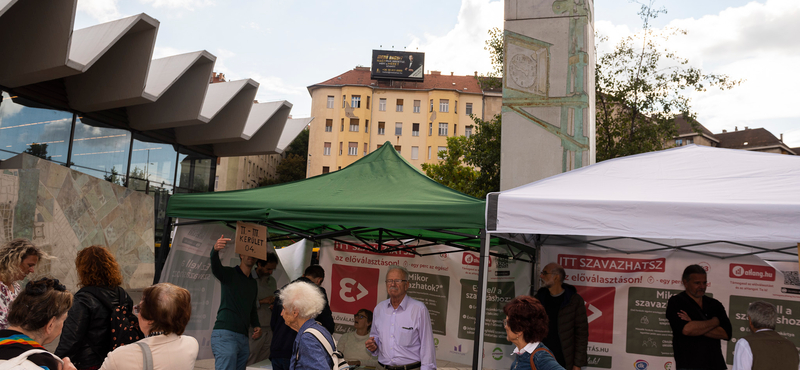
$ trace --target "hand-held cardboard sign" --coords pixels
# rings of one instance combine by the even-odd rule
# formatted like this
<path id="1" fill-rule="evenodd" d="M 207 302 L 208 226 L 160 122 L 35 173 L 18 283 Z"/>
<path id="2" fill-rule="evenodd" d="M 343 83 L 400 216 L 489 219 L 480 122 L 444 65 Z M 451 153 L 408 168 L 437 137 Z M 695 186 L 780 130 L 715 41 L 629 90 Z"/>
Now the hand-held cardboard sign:
<path id="1" fill-rule="evenodd" d="M 268 235 L 266 226 L 251 223 L 237 222 L 236 239 L 236 253 L 257 258 L 259 259 L 266 260 L 267 252 L 267 241 Z"/>

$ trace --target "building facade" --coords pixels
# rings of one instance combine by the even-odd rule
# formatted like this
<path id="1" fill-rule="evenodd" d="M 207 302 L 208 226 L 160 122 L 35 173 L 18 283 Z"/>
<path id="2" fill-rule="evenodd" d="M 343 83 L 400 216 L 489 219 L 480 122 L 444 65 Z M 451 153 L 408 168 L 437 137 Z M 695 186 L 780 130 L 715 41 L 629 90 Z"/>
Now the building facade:
<path id="1" fill-rule="evenodd" d="M 258 187 L 262 179 L 276 180 L 277 176 L 277 167 L 282 159 L 284 158 L 284 154 L 273 154 L 269 155 L 248 156 L 232 157 L 219 157 L 217 160 L 217 167 L 214 186 L 214 191 L 221 191 L 247 189 Z"/>
<path id="2" fill-rule="evenodd" d="M 750 128 L 746 126 L 741 131 L 735 126 L 733 131 L 724 130 L 720 133 L 714 134 L 704 126 L 698 123 L 700 132 L 695 131 L 691 124 L 684 119 L 679 117 L 675 121 L 677 128 L 677 134 L 671 146 L 680 146 L 693 144 L 731 149 L 735 149 L 755 151 L 789 155 L 800 155 L 798 148 L 790 148 L 783 141 L 783 133 L 779 138 L 764 128 Z"/>
<path id="3" fill-rule="evenodd" d="M 308 87 L 312 100 L 311 116 L 315 117 L 310 126 L 307 178 L 343 168 L 389 142 L 410 163 L 421 170 L 422 163 L 437 163 L 439 159 L 438 152 L 447 148 L 447 137 L 471 135 L 476 129 L 471 115 L 487 120 L 500 113 L 502 94 L 482 90 L 478 79 L 474 76 L 444 75 L 436 71 L 426 74 L 423 82 L 372 80 L 369 67 L 358 67 L 331 79 Z"/>

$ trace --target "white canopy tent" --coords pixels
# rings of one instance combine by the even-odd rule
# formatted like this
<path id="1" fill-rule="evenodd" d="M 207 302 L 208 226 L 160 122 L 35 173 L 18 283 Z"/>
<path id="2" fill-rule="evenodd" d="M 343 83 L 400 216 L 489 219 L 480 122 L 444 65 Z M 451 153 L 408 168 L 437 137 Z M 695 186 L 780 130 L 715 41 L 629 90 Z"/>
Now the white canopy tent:
<path id="1" fill-rule="evenodd" d="M 765 260 L 797 260 L 800 237 L 800 157 L 784 155 L 690 145 L 682 147 L 610 160 L 498 193 L 490 193 L 487 197 L 487 232 L 536 247 L 546 244 L 609 249 L 629 253 L 676 249 L 723 258 L 755 253 Z M 476 338 L 483 339 L 483 327 L 477 326 Z M 481 258 L 481 270 L 486 272 L 487 258 Z M 484 243 L 480 257 L 485 257 L 488 244 Z M 473 368 L 480 365 L 480 359 L 476 359 Z M 478 296 L 479 303 L 486 296 Z M 485 295 L 485 285 L 480 293 Z"/>

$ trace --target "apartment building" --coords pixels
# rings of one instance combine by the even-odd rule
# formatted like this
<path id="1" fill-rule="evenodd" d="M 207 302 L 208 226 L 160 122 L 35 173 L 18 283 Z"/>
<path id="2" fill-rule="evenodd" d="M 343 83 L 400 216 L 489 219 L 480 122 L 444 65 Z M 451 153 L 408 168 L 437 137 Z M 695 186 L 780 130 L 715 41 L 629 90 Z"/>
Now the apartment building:
<path id="1" fill-rule="evenodd" d="M 502 94 L 495 90 L 483 90 L 476 76 L 445 75 L 437 71 L 432 71 L 424 76 L 424 82 L 370 79 L 370 67 L 358 67 L 328 80 L 308 87 L 312 100 L 311 116 L 315 117 L 310 126 L 309 151 L 307 178 L 343 168 L 388 142 L 410 163 L 420 169 L 423 163 L 435 163 L 439 161 L 438 152 L 446 148 L 448 136 L 470 136 L 475 129 L 471 114 L 486 120 L 501 112 Z"/>

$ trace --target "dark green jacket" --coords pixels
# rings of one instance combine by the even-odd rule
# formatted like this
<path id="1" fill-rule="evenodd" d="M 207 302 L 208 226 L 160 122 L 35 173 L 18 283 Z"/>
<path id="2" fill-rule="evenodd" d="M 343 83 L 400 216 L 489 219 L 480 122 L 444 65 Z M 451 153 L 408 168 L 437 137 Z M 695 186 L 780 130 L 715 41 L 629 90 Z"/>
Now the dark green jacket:
<path id="1" fill-rule="evenodd" d="M 249 327 L 259 327 L 256 302 L 258 289 L 256 280 L 250 276 L 245 275 L 239 267 L 224 267 L 221 262 L 217 251 L 212 249 L 211 256 L 211 267 L 213 275 L 218 279 L 221 285 L 221 298 L 214 329 L 224 329 L 248 336 Z"/>
<path id="2" fill-rule="evenodd" d="M 570 370 L 575 366 L 583 367 L 588 365 L 587 357 L 588 335 L 588 318 L 585 303 L 581 296 L 577 293 L 576 288 L 563 282 L 562 286 L 565 290 L 564 295 L 564 300 L 558 313 L 558 334 L 561 344 L 565 362 L 564 368 Z M 541 288 L 536 295 L 537 298 L 544 294 L 551 294 L 547 288 Z"/>

